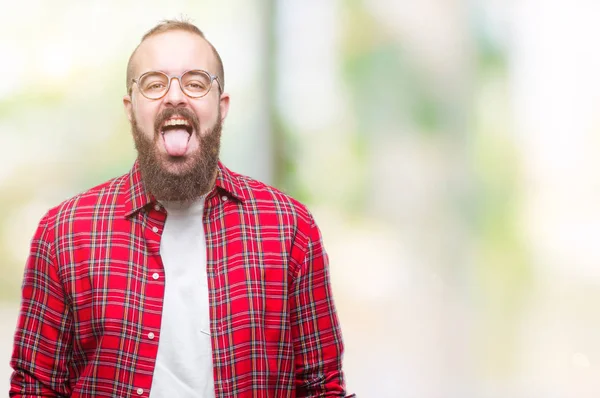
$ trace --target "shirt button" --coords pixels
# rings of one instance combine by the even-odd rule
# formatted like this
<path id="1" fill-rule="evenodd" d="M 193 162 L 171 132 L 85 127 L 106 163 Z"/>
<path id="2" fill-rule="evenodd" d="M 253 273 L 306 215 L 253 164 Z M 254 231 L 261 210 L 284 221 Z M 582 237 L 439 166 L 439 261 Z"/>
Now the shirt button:
<path id="1" fill-rule="evenodd" d="M 161 207 L 159 204 L 156 204 L 154 207 L 154 208 L 156 211 L 160 211 Z"/>
<path id="2" fill-rule="evenodd" d="M 153 332 L 149 332 L 151 333 L 148 333 L 148 338 L 151 340 L 153 340 L 155 336 Z"/>
<path id="3" fill-rule="evenodd" d="M 141 395 L 145 392 L 144 391 L 142 388 L 138 388 L 137 390 L 137 394 L 140 395 Z"/>
<path id="4" fill-rule="evenodd" d="M 229 200 L 228 199 L 228 197 L 224 195 L 223 197 L 222 195 L 222 200 L 225 201 Z"/>
<path id="5" fill-rule="evenodd" d="M 155 234 L 156 233 L 158 232 L 158 228 L 157 227 L 153 227 L 152 230 Z"/>
<path id="6" fill-rule="evenodd" d="M 152 277 L 154 280 L 158 280 L 159 279 L 159 275 L 158 273 L 154 273 L 152 276 Z"/>

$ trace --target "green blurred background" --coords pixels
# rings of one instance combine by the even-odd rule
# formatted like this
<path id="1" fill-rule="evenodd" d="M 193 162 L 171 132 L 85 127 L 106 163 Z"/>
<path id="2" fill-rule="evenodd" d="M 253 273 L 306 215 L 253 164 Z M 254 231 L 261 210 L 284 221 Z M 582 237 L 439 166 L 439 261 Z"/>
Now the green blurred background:
<path id="1" fill-rule="evenodd" d="M 222 55 L 231 105 L 223 136 L 222 160 L 231 168 L 269 183 L 304 201 L 315 214 L 329 251 L 335 297 L 346 343 L 345 365 L 349 390 L 363 397 L 596 397 L 600 395 L 600 312 L 594 303 L 600 296 L 600 205 L 600 139 L 600 53 L 596 48 L 600 3 L 591 1 L 491 0 L 279 0 L 63 1 L 22 0 L 0 2 L 0 317 L 0 389 L 8 390 L 9 362 L 23 269 L 34 228 L 46 210 L 77 193 L 129 170 L 136 154 L 122 106 L 126 61 L 144 33 L 161 19 L 187 16 L 202 29 Z"/>

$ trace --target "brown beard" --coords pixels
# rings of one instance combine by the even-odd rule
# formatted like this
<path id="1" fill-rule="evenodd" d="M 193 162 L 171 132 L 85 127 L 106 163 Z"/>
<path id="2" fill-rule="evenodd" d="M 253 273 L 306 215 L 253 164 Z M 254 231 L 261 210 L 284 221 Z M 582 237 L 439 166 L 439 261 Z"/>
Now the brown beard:
<path id="1" fill-rule="evenodd" d="M 149 138 L 140 130 L 134 114 L 131 125 L 133 136 L 138 155 L 138 161 L 143 183 L 146 189 L 159 200 L 166 201 L 191 201 L 209 192 L 214 183 L 218 166 L 222 125 L 220 110 L 215 125 L 202 136 L 199 131 L 199 123 L 195 114 L 187 109 L 168 108 L 159 114 L 156 120 L 153 139 Z M 181 115 L 191 122 L 199 142 L 199 149 L 196 153 L 180 158 L 170 158 L 171 163 L 178 163 L 178 173 L 170 172 L 163 167 L 164 155 L 160 154 L 158 150 L 157 142 L 161 137 L 160 127 L 164 121 L 175 115 Z M 184 162 L 188 161 L 191 156 L 191 164 L 185 166 Z"/>

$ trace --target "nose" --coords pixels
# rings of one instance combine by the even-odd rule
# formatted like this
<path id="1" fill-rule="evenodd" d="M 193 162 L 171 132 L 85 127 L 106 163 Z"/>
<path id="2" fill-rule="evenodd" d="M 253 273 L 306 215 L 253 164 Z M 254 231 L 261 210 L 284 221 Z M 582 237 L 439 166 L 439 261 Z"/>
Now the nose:
<path id="1" fill-rule="evenodd" d="M 178 78 L 172 76 L 169 89 L 165 97 L 165 102 L 175 107 L 181 106 L 181 105 L 185 104 L 186 100 L 186 96 L 183 92 Z"/>

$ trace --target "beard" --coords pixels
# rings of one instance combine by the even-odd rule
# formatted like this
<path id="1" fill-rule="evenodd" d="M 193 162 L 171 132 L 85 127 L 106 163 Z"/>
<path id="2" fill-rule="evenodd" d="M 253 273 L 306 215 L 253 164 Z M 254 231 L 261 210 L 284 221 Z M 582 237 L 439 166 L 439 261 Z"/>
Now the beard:
<path id="1" fill-rule="evenodd" d="M 136 149 L 138 153 L 138 161 L 143 183 L 147 191 L 151 193 L 157 200 L 168 201 L 191 201 L 197 199 L 211 190 L 215 180 L 218 166 L 222 125 L 220 110 L 214 125 L 206 131 L 204 135 L 200 134 L 199 121 L 195 114 L 186 108 L 169 108 L 158 114 L 154 127 L 153 138 L 149 137 L 141 131 L 134 114 L 132 120 L 131 127 Z M 162 139 L 160 129 L 164 121 L 176 115 L 186 118 L 191 123 L 200 147 L 193 153 L 180 157 L 174 157 L 158 152 L 158 140 Z M 176 168 L 176 172 L 168 170 L 166 166 L 167 161 Z"/>

